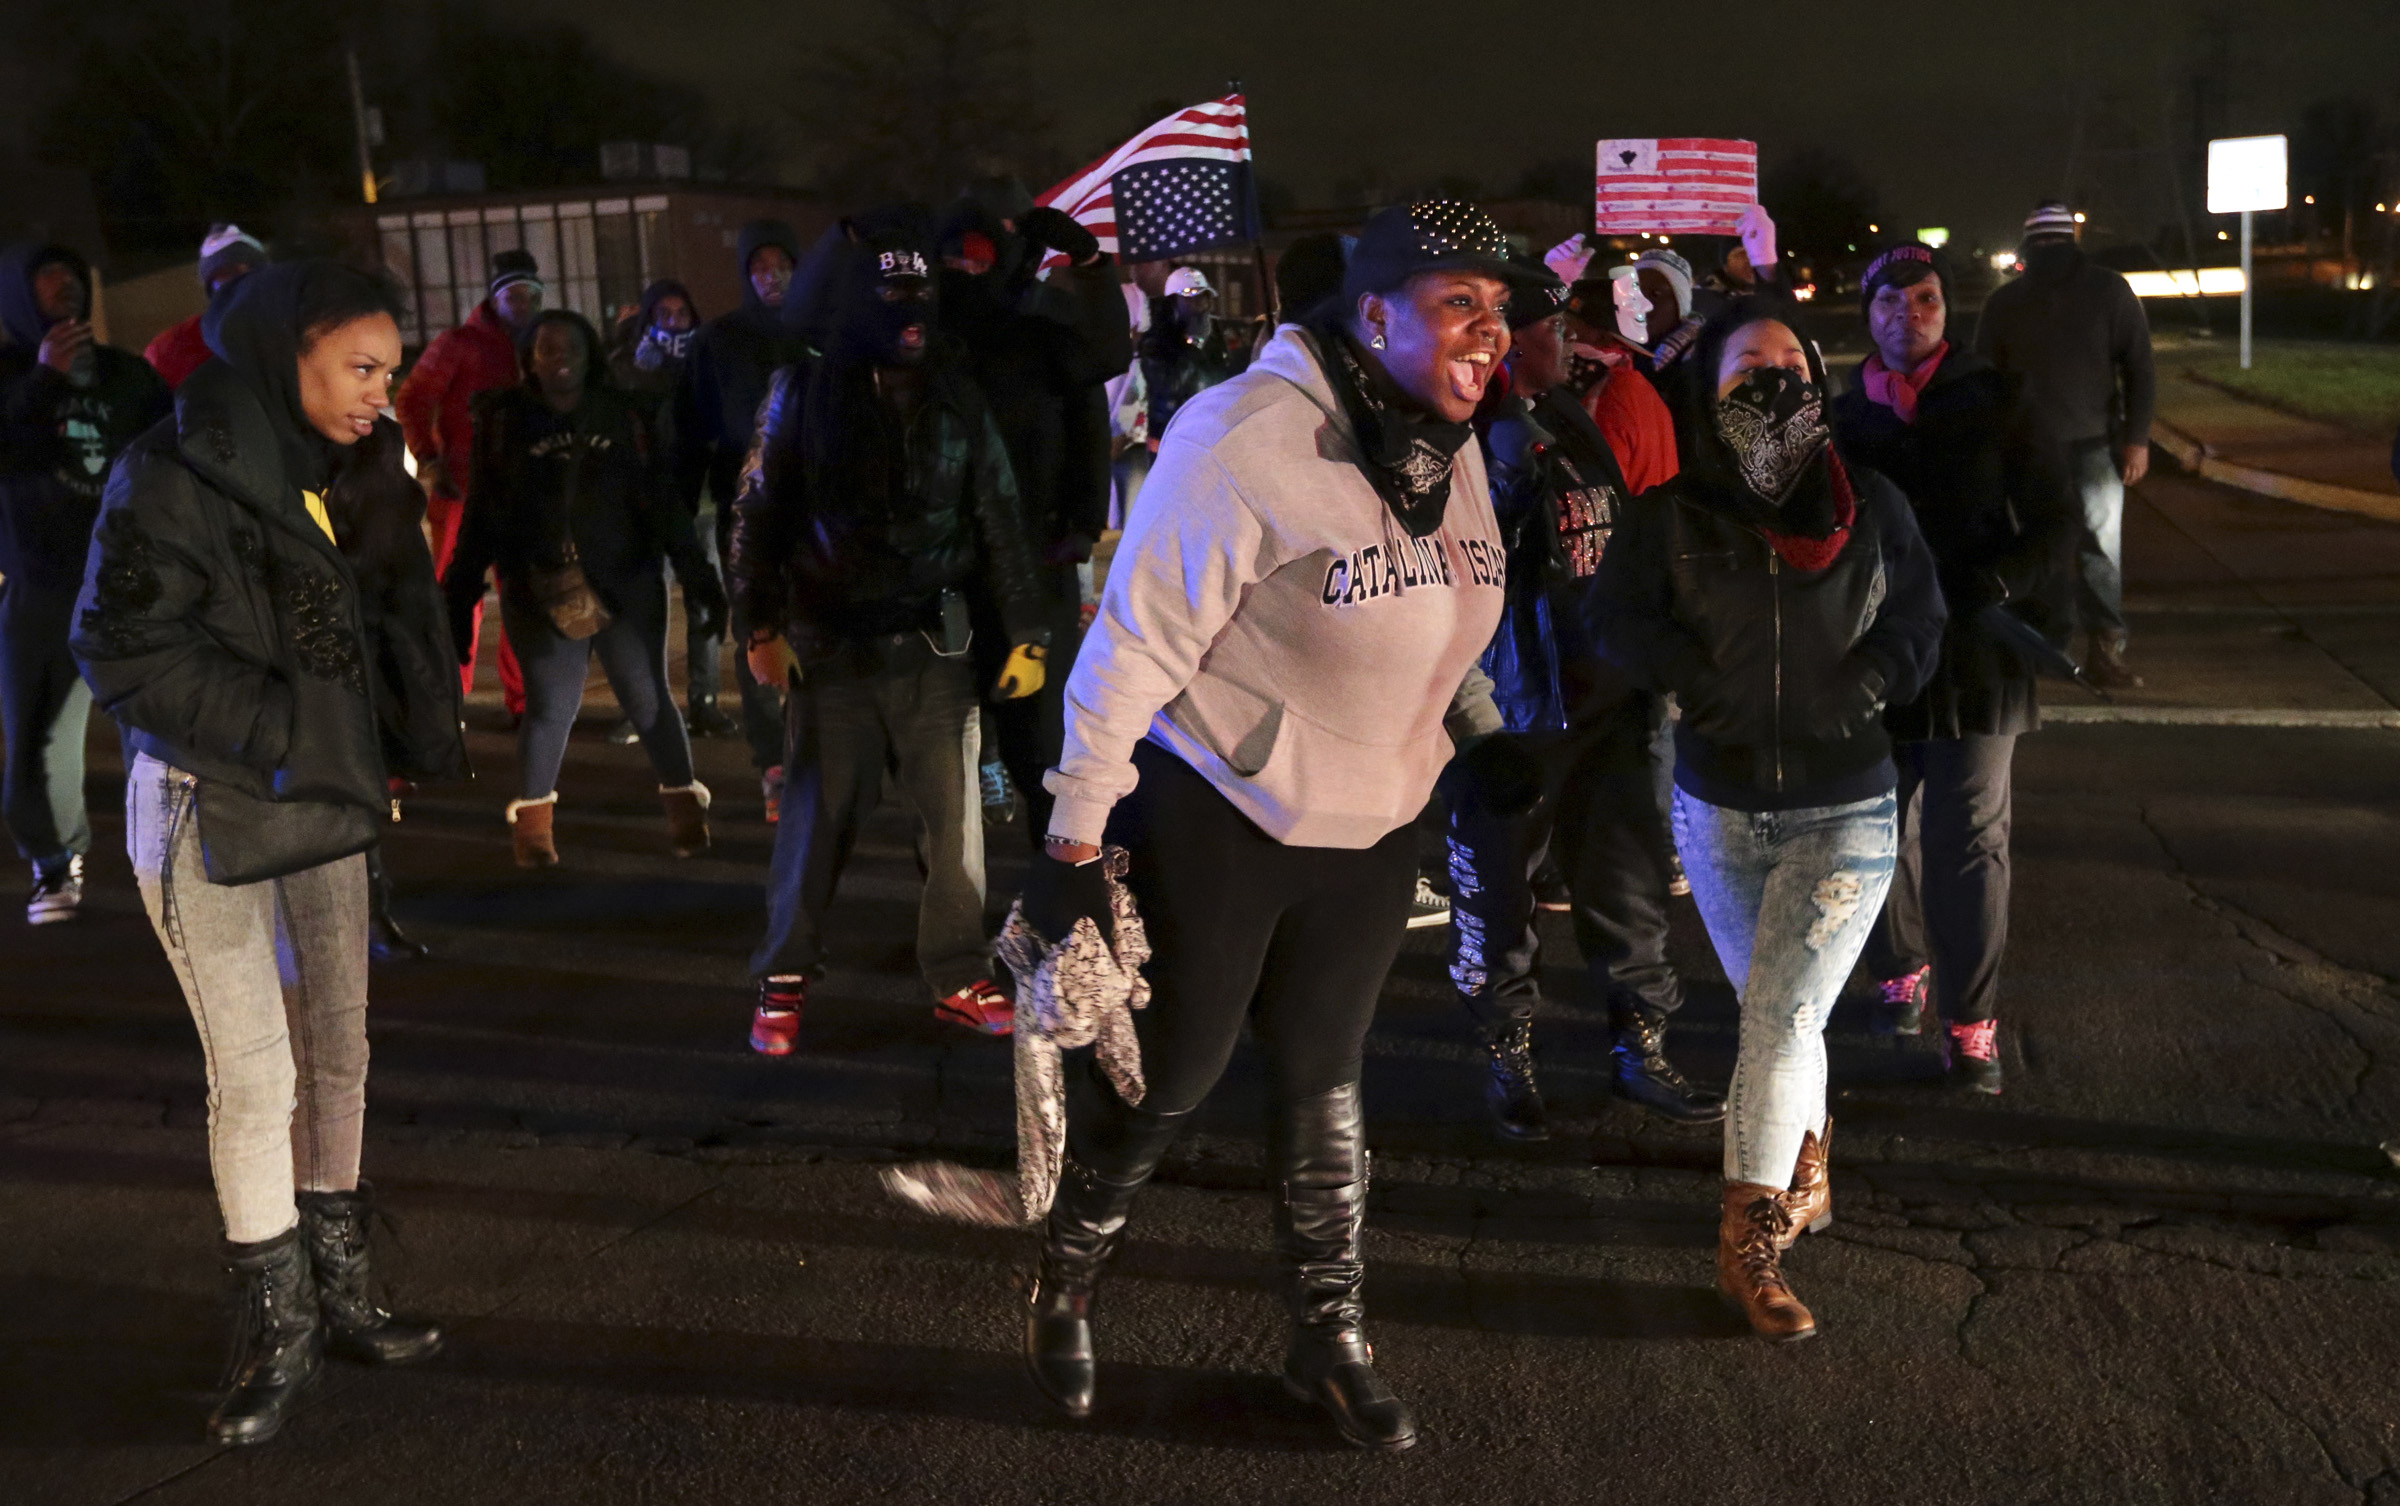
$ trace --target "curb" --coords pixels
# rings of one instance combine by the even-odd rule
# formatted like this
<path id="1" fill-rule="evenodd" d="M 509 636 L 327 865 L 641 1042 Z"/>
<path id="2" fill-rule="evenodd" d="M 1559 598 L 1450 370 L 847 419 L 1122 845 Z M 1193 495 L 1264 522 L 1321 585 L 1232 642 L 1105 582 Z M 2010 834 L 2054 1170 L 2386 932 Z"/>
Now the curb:
<path id="1" fill-rule="evenodd" d="M 2163 419 L 2153 419 L 2152 442 L 2169 453 L 2182 469 L 2206 479 L 2253 493 L 2324 509 L 2366 516 L 2389 522 L 2400 522 L 2400 494 L 2381 493 L 2312 480 L 2221 459 L 2204 444 Z"/>
<path id="2" fill-rule="evenodd" d="M 2233 728 L 2312 728 L 2400 730 L 2400 710 L 2328 710 L 2128 705 L 2124 704 L 2044 705 L 2039 709 L 2042 725 L 2132 725 Z"/>

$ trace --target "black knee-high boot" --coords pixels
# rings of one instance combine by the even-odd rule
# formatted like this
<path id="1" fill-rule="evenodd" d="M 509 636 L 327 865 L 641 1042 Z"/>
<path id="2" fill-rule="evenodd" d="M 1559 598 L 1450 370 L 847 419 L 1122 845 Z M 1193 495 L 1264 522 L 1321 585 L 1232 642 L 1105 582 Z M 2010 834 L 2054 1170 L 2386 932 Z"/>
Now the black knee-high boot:
<path id="1" fill-rule="evenodd" d="M 1057 1192 L 1046 1222 L 1039 1271 L 1029 1297 L 1025 1342 L 1028 1366 L 1037 1387 L 1071 1417 L 1086 1417 L 1092 1408 L 1096 1365 L 1091 1320 L 1099 1276 L 1120 1243 L 1132 1201 L 1190 1115 L 1190 1111 L 1158 1113 L 1126 1105 L 1096 1071 L 1087 1069 L 1071 1104 L 1067 1152 Z"/>
<path id="2" fill-rule="evenodd" d="M 1277 1234 L 1280 1251 L 1291 1270 L 1290 1304 L 1295 1327 L 1285 1370 L 1285 1386 L 1294 1396 L 1325 1408 L 1345 1440 L 1364 1448 L 1394 1451 L 1412 1447 L 1418 1432 L 1412 1410 L 1377 1377 L 1363 1332 L 1363 1222 L 1369 1181 L 1358 1084 L 1352 1083 L 1295 1103 L 1275 1105 L 1270 1111 L 1270 1152 L 1278 1179 Z"/>
<path id="3" fill-rule="evenodd" d="M 392 886 L 379 843 L 367 851 L 369 890 L 369 952 L 372 960 L 381 963 L 407 962 L 427 956 L 429 948 L 405 935 L 390 914 Z"/>

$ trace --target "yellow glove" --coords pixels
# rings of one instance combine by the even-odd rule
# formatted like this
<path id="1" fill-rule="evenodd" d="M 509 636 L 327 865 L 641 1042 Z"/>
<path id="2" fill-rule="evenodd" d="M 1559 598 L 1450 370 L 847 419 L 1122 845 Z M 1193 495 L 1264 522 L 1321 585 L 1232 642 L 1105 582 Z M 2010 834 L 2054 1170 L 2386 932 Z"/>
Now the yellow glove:
<path id="1" fill-rule="evenodd" d="M 1045 682 L 1046 648 L 1040 645 L 1020 643 L 1014 646 L 998 678 L 995 691 L 1001 700 L 1014 700 L 1032 696 L 1042 688 Z"/>
<path id="2" fill-rule="evenodd" d="M 760 684 L 780 689 L 801 677 L 801 670 L 796 657 L 785 638 L 780 633 L 763 637 L 753 636 L 746 651 L 747 660 L 753 676 Z"/>

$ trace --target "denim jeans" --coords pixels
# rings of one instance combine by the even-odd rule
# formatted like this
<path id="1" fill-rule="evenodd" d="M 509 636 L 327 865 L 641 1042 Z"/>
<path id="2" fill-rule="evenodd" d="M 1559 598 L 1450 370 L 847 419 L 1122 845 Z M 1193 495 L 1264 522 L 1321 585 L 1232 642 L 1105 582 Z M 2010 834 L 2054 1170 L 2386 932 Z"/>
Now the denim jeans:
<path id="1" fill-rule="evenodd" d="M 0 810 L 21 854 L 47 875 L 64 867 L 72 856 L 89 851 L 92 835 L 84 798 L 85 740 L 93 697 L 67 646 L 76 593 L 33 586 L 21 581 L 0 582 L 0 736 L 6 743 L 5 774 L 0 776 Z"/>
<path id="2" fill-rule="evenodd" d="M 695 779 L 687 730 L 677 709 L 666 673 L 666 587 L 661 567 L 655 567 L 633 581 L 612 584 L 605 594 L 616 608 L 609 626 L 589 639 L 575 640 L 560 634 L 540 607 L 503 593 L 503 613 L 509 638 L 516 644 L 526 683 L 527 709 L 518 734 L 519 798 L 538 801 L 553 793 L 595 651 L 625 715 L 634 724 L 662 787 L 682 788 Z"/>
<path id="3" fill-rule="evenodd" d="M 2080 502 L 2081 522 L 2076 548 L 2079 583 L 2077 597 L 2078 621 L 2087 632 L 2121 639 L 2127 631 L 2122 602 L 2122 532 L 2125 492 L 2114 451 L 2106 440 L 2090 440 L 2070 447 L 2070 480 Z"/>
<path id="4" fill-rule="evenodd" d="M 825 955 L 824 920 L 864 823 L 882 799 L 887 769 L 896 769 L 899 790 L 922 822 L 926 882 L 917 910 L 917 955 L 922 974 L 937 1000 L 994 974 L 984 922 L 986 868 L 979 774 L 981 731 L 975 676 L 966 658 L 936 655 L 919 632 L 850 645 L 830 660 L 810 665 L 788 699 L 785 795 L 767 875 L 767 931 L 750 959 L 753 976 L 815 976 Z"/>
<path id="5" fill-rule="evenodd" d="M 1822 1032 L 1886 895 L 1894 868 L 1898 801 L 1893 793 L 1839 806 L 1752 813 L 1713 806 L 1678 789 L 1673 820 L 1676 839 L 1707 930 L 1741 1004 L 1739 1051 L 1728 1101 L 1723 1166 L 1727 1180 L 1787 1188 L 1805 1135 L 1823 1126 L 1827 1072 Z"/>
<path id="6" fill-rule="evenodd" d="M 247 1243 L 273 1238 L 297 1223 L 295 1191 L 349 1191 L 357 1185 L 367 1068 L 368 886 L 366 857 L 357 855 L 274 880 L 238 885 L 215 885 L 205 877 L 196 814 L 198 778 L 145 754 L 137 756 L 126 783 L 127 845 L 144 905 L 187 1001 L 203 1046 L 208 1085 L 210 1161 L 227 1239 Z"/>

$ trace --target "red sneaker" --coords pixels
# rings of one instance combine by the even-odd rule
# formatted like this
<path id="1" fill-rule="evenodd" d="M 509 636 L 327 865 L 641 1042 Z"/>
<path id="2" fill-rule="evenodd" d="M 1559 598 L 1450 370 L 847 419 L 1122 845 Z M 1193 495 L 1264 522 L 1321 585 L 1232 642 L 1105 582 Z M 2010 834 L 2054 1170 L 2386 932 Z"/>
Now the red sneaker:
<path id="1" fill-rule="evenodd" d="M 806 995 L 806 979 L 791 977 L 771 977 L 761 981 L 749 1043 L 754 1052 L 774 1056 L 789 1055 L 796 1047 Z"/>
<path id="2" fill-rule="evenodd" d="M 936 1002 L 935 1011 L 937 1020 L 962 1026 L 987 1034 L 1005 1036 L 1013 1033 L 1013 999 L 989 979 L 982 979 Z"/>

